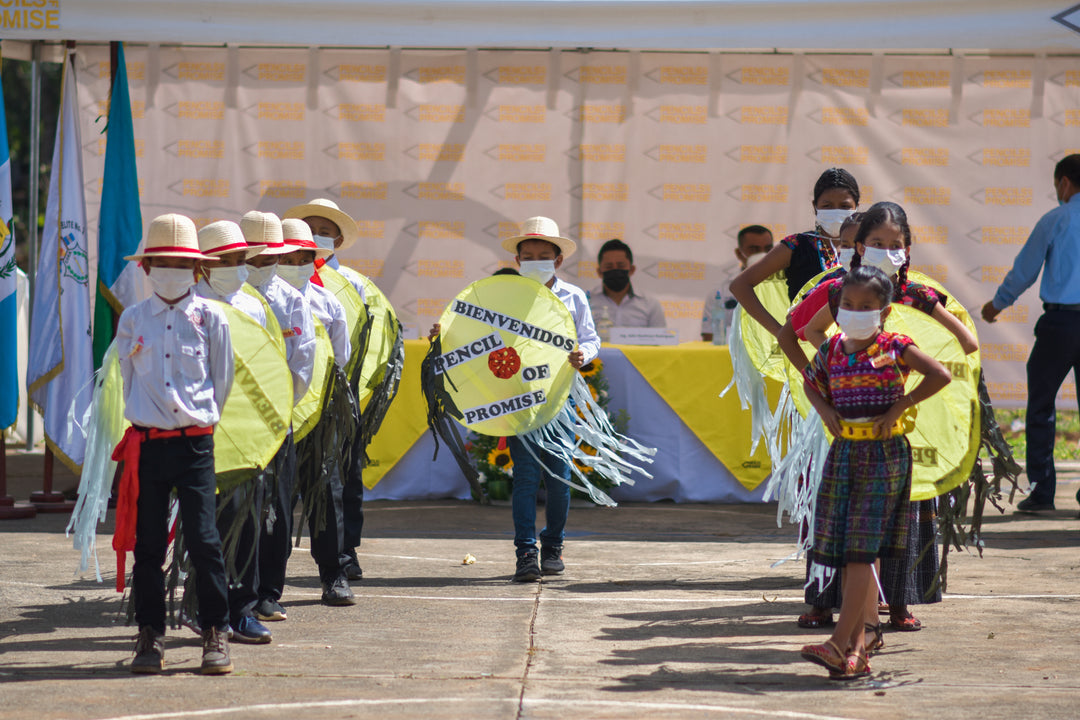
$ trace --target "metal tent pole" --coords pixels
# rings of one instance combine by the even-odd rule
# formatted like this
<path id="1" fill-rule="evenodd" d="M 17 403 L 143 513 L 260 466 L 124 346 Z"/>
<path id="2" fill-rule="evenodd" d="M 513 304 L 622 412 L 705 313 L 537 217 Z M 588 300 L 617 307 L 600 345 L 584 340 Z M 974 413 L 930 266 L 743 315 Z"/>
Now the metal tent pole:
<path id="1" fill-rule="evenodd" d="M 29 201 L 27 229 L 29 271 L 28 276 L 28 318 L 32 324 L 33 300 L 35 293 L 35 278 L 38 261 L 38 212 L 39 206 L 41 101 L 40 41 L 33 41 L 31 49 L 32 71 L 31 78 L 30 145 L 29 160 L 30 169 L 29 186 Z M 26 409 L 26 451 L 32 451 L 34 447 L 34 410 L 28 401 Z"/>

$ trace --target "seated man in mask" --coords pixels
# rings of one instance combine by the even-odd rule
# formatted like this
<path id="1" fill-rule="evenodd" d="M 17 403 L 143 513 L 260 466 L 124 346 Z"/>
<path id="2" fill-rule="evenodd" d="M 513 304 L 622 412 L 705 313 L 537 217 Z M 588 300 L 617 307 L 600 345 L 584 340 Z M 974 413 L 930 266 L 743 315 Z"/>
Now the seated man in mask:
<path id="1" fill-rule="evenodd" d="M 655 298 L 645 296 L 635 292 L 630 280 L 636 269 L 631 248 L 618 238 L 605 242 L 598 254 L 598 273 L 602 279 L 602 286 L 589 292 L 589 301 L 593 316 L 603 339 L 608 340 L 604 336 L 610 327 L 666 327 L 666 320 L 663 308 Z"/>

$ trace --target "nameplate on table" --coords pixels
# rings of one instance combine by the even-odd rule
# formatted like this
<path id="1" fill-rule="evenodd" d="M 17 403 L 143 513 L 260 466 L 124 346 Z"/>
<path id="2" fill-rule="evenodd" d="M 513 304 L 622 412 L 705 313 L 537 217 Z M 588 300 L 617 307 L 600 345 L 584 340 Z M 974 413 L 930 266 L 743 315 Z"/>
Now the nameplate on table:
<path id="1" fill-rule="evenodd" d="M 614 344 L 633 345 L 678 345 L 678 337 L 677 330 L 665 328 L 633 327 L 617 327 L 610 328 L 610 342 Z"/>

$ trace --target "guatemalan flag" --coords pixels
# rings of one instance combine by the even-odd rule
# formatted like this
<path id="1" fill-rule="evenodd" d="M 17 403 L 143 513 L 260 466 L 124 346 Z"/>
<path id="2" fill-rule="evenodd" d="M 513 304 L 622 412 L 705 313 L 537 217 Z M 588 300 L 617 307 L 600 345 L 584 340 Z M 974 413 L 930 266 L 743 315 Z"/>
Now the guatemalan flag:
<path id="1" fill-rule="evenodd" d="M 81 154 L 82 149 L 74 58 L 74 52 L 68 51 L 63 71 L 61 107 L 50 175 L 50 185 L 32 306 L 27 383 L 31 402 L 43 415 L 46 442 L 51 451 L 76 474 L 80 472 L 85 453 L 85 436 L 74 423 L 82 421 L 91 398 L 90 382 L 93 372 L 86 214 Z"/>
<path id="2" fill-rule="evenodd" d="M 15 424 L 18 415 L 19 393 L 17 338 L 17 268 L 15 258 L 15 241 L 12 224 L 13 218 L 9 145 L 2 94 L 0 94 L 0 430 Z"/>

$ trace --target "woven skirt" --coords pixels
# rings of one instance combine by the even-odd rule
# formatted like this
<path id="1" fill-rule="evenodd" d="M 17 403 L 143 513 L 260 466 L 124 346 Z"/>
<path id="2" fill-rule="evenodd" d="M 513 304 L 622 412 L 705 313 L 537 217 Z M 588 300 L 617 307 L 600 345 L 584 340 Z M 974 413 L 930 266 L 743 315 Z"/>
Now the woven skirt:
<path id="1" fill-rule="evenodd" d="M 894 557 L 903 555 L 907 549 L 912 456 L 909 442 L 904 435 L 885 440 L 835 440 L 831 446 L 824 465 L 821 485 L 818 491 L 812 561 L 830 567 L 842 567 L 849 563 L 872 563 L 877 557 Z"/>

